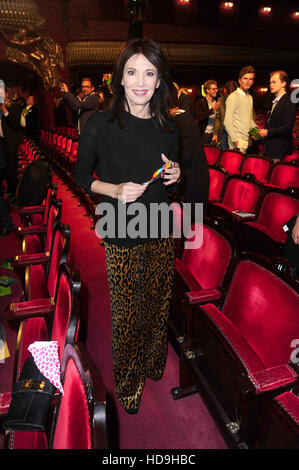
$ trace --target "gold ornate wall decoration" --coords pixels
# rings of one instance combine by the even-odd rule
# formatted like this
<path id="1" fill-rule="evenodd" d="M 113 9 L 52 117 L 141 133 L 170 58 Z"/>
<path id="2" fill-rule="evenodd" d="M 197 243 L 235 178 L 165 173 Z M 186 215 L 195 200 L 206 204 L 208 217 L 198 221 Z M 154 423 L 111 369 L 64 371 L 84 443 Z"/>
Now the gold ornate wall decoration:
<path id="1" fill-rule="evenodd" d="M 64 61 L 63 52 L 61 46 L 50 37 L 44 33 L 46 22 L 38 13 L 38 6 L 34 0 L 7 1 L 0 0 L 0 12 L 4 16 L 0 16 L 0 35 L 7 45 L 6 54 L 9 60 L 13 62 L 29 64 L 42 78 L 44 87 L 49 90 L 59 85 L 61 81 L 61 77 L 58 68 L 64 68 Z"/>
<path id="2" fill-rule="evenodd" d="M 40 29 L 45 25 L 45 20 L 39 13 L 39 8 L 35 0 L 0 0 L 0 27 L 9 30 L 14 30 L 20 28 L 34 27 Z"/>
<path id="3" fill-rule="evenodd" d="M 271 66 L 278 63 L 284 63 L 286 66 L 297 65 L 297 57 L 293 50 L 284 49 L 279 52 L 277 49 L 219 45 L 191 44 L 167 43 L 160 43 L 163 51 L 170 65 L 175 66 L 225 65 L 237 65 L 241 66 L 245 63 L 252 63 Z M 67 55 L 66 59 L 70 67 L 89 65 L 113 65 L 124 42 L 102 41 L 74 41 L 68 43 L 66 49 Z"/>

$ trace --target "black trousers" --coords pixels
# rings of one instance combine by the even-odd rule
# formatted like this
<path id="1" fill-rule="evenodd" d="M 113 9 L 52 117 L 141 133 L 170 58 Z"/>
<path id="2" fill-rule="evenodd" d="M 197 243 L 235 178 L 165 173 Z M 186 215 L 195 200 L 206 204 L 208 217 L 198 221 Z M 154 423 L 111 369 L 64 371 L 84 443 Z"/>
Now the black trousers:
<path id="1" fill-rule="evenodd" d="M 14 228 L 14 225 L 9 212 L 9 209 L 3 197 L 2 190 L 2 182 L 4 178 L 4 170 L 1 170 L 0 173 L 0 227 L 1 229 L 6 228 L 4 229 L 10 230 Z"/>
<path id="2" fill-rule="evenodd" d="M 18 143 L 8 142 L 4 139 L 3 144 L 4 149 L 6 154 L 7 162 L 7 167 L 4 171 L 4 178 L 7 183 L 7 192 L 12 196 L 10 197 L 15 197 L 18 183 Z"/>

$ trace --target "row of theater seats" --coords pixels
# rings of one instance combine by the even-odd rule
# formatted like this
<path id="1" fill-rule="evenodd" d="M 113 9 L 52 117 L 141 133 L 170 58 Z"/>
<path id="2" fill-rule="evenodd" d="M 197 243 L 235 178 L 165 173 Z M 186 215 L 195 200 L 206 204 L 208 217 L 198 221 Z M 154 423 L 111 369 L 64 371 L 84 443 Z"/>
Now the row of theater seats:
<path id="1" fill-rule="evenodd" d="M 57 187 L 52 183 L 48 189 L 46 198 L 41 206 L 19 208 L 22 223 L 17 232 L 22 241 L 22 252 L 12 260 L 12 264 L 22 283 L 24 295 L 20 302 L 11 304 L 6 308 L 3 319 L 18 328 L 17 343 L 14 360 L 15 366 L 11 384 L 17 382 L 25 362 L 30 355 L 27 347 L 35 341 L 57 341 L 59 358 L 61 363 L 61 382 L 64 389 L 64 395 L 57 390 L 51 403 L 48 420 L 48 426 L 46 432 L 10 431 L 7 446 L 13 449 L 49 449 L 77 449 L 108 448 L 106 421 L 106 403 L 105 388 L 101 374 L 93 365 L 85 348 L 78 340 L 78 334 L 80 322 L 80 298 L 81 284 L 80 273 L 69 264 L 70 240 L 70 227 L 61 221 L 62 201 L 57 198 Z M 12 391 L 8 390 L 0 394 L 0 414 L 3 421 L 7 415 L 12 398 Z"/>
<path id="2" fill-rule="evenodd" d="M 286 260 L 276 259 L 269 264 L 269 259 L 256 255 L 241 255 L 240 239 L 236 237 L 237 227 L 250 223 L 248 219 L 230 215 L 232 220 L 229 224 L 229 210 L 225 211 L 225 202 L 221 199 L 223 211 L 204 220 L 203 226 L 196 228 L 203 231 L 203 243 L 199 249 L 181 249 L 182 243 L 177 243 L 177 250 L 174 301 L 169 323 L 169 337 L 180 358 L 180 371 L 179 386 L 172 391 L 173 397 L 177 399 L 199 390 L 230 447 L 291 448 L 297 445 L 298 427 L 298 370 L 290 360 L 292 340 L 298 337 L 298 313 L 299 309 L 298 284 L 291 278 Z M 72 190 L 86 200 L 73 181 L 73 174 L 68 172 L 68 162 L 57 147 L 47 143 L 43 149 Z M 237 187 L 232 192 L 238 197 L 244 192 L 240 184 L 253 182 L 259 189 L 263 186 L 250 175 L 235 175 L 227 177 Z M 297 196 L 282 190 L 268 188 L 269 193 L 280 194 L 298 202 Z M 262 211 L 271 218 L 271 209 Z M 261 200 L 266 199 L 263 187 Z M 175 204 L 179 212 L 182 206 Z"/>
<path id="3" fill-rule="evenodd" d="M 280 183 L 279 171 L 286 174 L 290 173 L 291 181 L 296 180 L 298 185 L 299 150 L 299 149 L 294 149 L 293 154 L 282 159 L 282 161 L 274 165 L 272 159 L 263 154 L 257 154 L 245 155 L 237 150 L 230 150 L 222 151 L 217 147 L 210 145 L 206 145 L 204 148 L 208 164 L 211 167 L 215 167 L 223 170 L 228 174 L 239 174 L 243 175 L 247 173 L 252 173 L 258 180 L 264 184 L 279 185 Z M 294 173 L 296 177 L 291 175 Z"/>
<path id="4" fill-rule="evenodd" d="M 51 131 L 43 130 L 41 134 L 40 145 L 40 149 L 43 155 L 47 157 L 62 180 L 74 194 L 74 197 L 79 198 L 79 205 L 83 205 L 86 210 L 86 215 L 90 217 L 91 221 L 91 228 L 94 228 L 97 220 L 97 216 L 95 213 L 95 209 L 99 202 L 99 197 L 96 195 L 91 195 L 77 185 L 74 180 L 74 172 L 77 159 L 77 152 L 79 143 L 78 139 L 71 137 L 67 137 L 57 130 Z"/>
<path id="5" fill-rule="evenodd" d="M 299 320 L 299 284 L 290 275 L 288 263 L 282 258 L 267 258 L 258 254 L 241 252 L 232 233 L 223 226 L 220 219 L 205 219 L 203 224 L 195 224 L 186 240 L 190 243 L 194 238 L 194 233 L 202 232 L 202 246 L 195 248 L 191 244 L 176 256 L 174 300 L 169 323 L 169 338 L 180 359 L 179 385 L 172 390 L 172 397 L 177 400 L 193 393 L 200 393 L 230 448 L 285 449 L 299 448 L 299 403 L 298 356 Z"/>
<path id="6" fill-rule="evenodd" d="M 296 214 L 299 213 L 299 189 L 291 186 L 287 189 L 280 189 L 272 186 L 267 187 L 256 180 L 253 175 L 247 174 L 243 176 L 237 175 L 228 176 L 223 182 L 215 172 L 214 177 L 211 183 L 211 197 L 208 206 L 208 213 L 210 217 L 222 217 L 226 225 L 235 235 L 238 240 L 240 247 L 245 250 L 255 251 L 270 256 L 281 255 L 283 247 L 287 237 L 287 233 L 283 230 L 283 226 Z M 222 186 L 221 191 L 216 187 L 216 177 L 218 186 Z M 214 195 L 212 195 L 214 189 Z"/>
<path id="7" fill-rule="evenodd" d="M 253 155 L 245 156 L 236 151 L 222 152 L 211 146 L 205 146 L 209 164 L 210 186 L 208 213 L 202 224 L 195 223 L 183 242 L 176 243 L 175 280 L 173 305 L 169 321 L 169 338 L 179 357 L 180 364 L 179 369 L 178 386 L 171 390 L 173 398 L 177 400 L 194 393 L 201 395 L 230 448 L 281 449 L 299 449 L 299 373 L 298 347 L 299 341 L 299 282 L 294 278 L 292 264 L 283 257 L 283 248 L 287 236 L 282 226 L 299 212 L 299 152 L 294 153 L 290 161 L 273 165 L 272 161 L 264 155 Z M 177 221 L 182 215 L 183 205 L 173 203 Z M 200 247 L 194 244 L 195 240 L 202 240 Z"/>

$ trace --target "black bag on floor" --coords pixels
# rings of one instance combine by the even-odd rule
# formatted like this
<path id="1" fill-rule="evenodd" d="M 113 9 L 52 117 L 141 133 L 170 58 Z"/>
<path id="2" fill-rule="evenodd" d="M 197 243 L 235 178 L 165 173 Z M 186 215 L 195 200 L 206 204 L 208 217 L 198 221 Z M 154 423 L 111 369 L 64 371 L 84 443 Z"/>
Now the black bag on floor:
<path id="1" fill-rule="evenodd" d="M 49 413 L 49 409 L 52 398 L 56 389 L 54 385 L 41 373 L 35 364 L 33 357 L 29 357 L 25 362 L 20 375 L 18 382 L 13 385 L 12 398 L 6 419 L 3 424 L 3 429 L 11 431 L 45 431 Z"/>
<path id="2" fill-rule="evenodd" d="M 19 185 L 17 193 L 17 202 L 20 207 L 27 206 L 40 205 L 46 196 L 48 187 L 51 182 L 51 178 L 52 174 L 51 169 L 49 164 L 45 158 L 39 158 L 28 164 L 25 170 Z"/>

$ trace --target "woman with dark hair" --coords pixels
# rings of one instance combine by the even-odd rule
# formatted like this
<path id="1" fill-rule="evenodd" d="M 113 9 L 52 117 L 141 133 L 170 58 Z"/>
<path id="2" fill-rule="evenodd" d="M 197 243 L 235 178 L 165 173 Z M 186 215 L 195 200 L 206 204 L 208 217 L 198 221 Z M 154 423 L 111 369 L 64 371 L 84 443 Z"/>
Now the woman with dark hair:
<path id="1" fill-rule="evenodd" d="M 137 39 L 128 42 L 120 52 L 113 74 L 112 86 L 113 94 L 110 110 L 97 113 L 89 119 L 82 134 L 78 150 L 78 161 L 75 174 L 76 182 L 89 192 L 101 195 L 101 202 L 98 207 L 98 214 L 104 213 L 96 227 L 104 241 L 112 317 L 112 347 L 114 380 L 117 398 L 128 413 L 137 413 L 146 378 L 157 380 L 162 378 L 167 356 L 167 323 L 172 295 L 174 264 L 174 251 L 169 202 L 166 192 L 180 179 L 180 168 L 177 162 L 178 137 L 175 126 L 167 114 L 171 83 L 168 67 L 160 47 L 155 41 Z M 163 165 L 168 165 L 159 175 L 163 178 L 150 180 L 153 173 Z M 158 206 L 168 210 L 156 218 L 154 213 Z M 169 223 L 168 230 L 164 230 L 166 219 Z M 137 210 L 139 217 L 135 216 Z"/>

